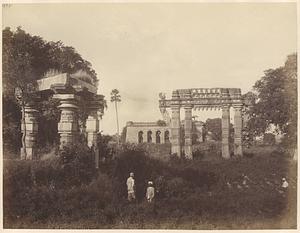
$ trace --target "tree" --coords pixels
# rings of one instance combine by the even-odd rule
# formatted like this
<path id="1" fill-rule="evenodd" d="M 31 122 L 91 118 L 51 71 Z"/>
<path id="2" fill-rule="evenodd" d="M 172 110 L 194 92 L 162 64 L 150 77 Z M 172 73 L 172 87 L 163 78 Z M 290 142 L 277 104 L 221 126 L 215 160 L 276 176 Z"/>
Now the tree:
<path id="1" fill-rule="evenodd" d="M 205 134 L 208 134 L 206 133 L 211 132 L 212 134 L 212 139 L 218 141 L 220 141 L 222 137 L 222 126 L 221 119 L 219 118 L 215 118 L 213 119 L 207 119 L 205 123 Z"/>
<path id="2" fill-rule="evenodd" d="M 121 143 L 126 143 L 127 130 L 127 126 L 123 127 L 121 134 L 120 140 L 121 138 Z"/>
<path id="3" fill-rule="evenodd" d="M 208 132 L 211 132 L 212 138 L 213 140 L 217 141 L 221 141 L 222 139 L 222 122 L 221 118 L 215 118 L 213 119 L 207 119 L 204 125 L 204 130 L 203 128 L 204 133 L 204 137 L 206 136 Z M 229 136 L 230 142 L 233 142 L 233 133 L 234 129 L 232 123 L 230 123 L 229 127 L 229 131 L 230 135 Z"/>
<path id="4" fill-rule="evenodd" d="M 275 135 L 271 133 L 265 133 L 263 136 L 263 141 L 265 145 L 274 145 L 276 142 Z"/>
<path id="5" fill-rule="evenodd" d="M 166 126 L 166 122 L 163 120 L 159 120 L 156 122 L 158 126 Z"/>
<path id="6" fill-rule="evenodd" d="M 27 155 L 25 144 L 26 131 L 25 116 L 25 106 L 32 100 L 35 87 L 34 86 L 34 80 L 36 79 L 36 75 L 33 68 L 30 64 L 34 61 L 32 54 L 27 50 L 29 46 L 34 44 L 38 42 L 40 38 L 32 38 L 22 30 L 19 27 L 15 35 L 7 29 L 3 31 L 3 43 L 3 53 L 3 72 L 4 96 L 11 99 L 16 96 L 18 102 L 21 107 L 22 115 L 22 124 L 24 128 L 24 132 L 22 136 L 22 146 L 25 159 Z M 12 51 L 11 47 L 15 47 Z M 8 80 L 9 78 L 9 82 L 4 82 Z"/>
<path id="7" fill-rule="evenodd" d="M 249 110 L 254 106 L 258 99 L 257 95 L 253 92 L 250 91 L 245 94 L 242 95 L 242 100 L 243 98 L 244 105 L 242 109 L 243 120 L 242 139 L 243 144 L 248 147 L 253 144 L 254 138 L 254 132 L 253 128 L 249 128 L 249 123 L 248 123 L 250 118 L 249 114 Z"/>
<path id="8" fill-rule="evenodd" d="M 261 79 L 257 81 L 253 87 L 257 94 L 257 101 L 248 109 L 247 114 L 249 115 L 248 128 L 252 130 L 254 135 L 258 136 L 264 134 L 271 126 L 275 126 L 277 130 L 283 134 L 286 145 L 291 148 L 295 148 L 297 143 L 297 54 L 293 54 L 288 56 L 284 66 L 279 68 L 266 70 L 264 75 Z"/>
<path id="9" fill-rule="evenodd" d="M 116 115 L 117 129 L 117 133 L 119 137 L 119 126 L 118 115 L 117 102 L 121 102 L 121 97 L 118 90 L 117 89 L 113 89 L 111 92 L 111 102 L 114 102 L 115 104 Z"/>

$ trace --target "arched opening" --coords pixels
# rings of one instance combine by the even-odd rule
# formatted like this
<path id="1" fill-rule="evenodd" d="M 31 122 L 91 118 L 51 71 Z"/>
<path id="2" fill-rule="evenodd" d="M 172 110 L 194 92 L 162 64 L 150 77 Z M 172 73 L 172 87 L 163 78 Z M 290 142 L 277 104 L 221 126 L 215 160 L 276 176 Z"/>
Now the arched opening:
<path id="1" fill-rule="evenodd" d="M 169 130 L 165 131 L 164 138 L 165 143 L 169 143 L 170 142 L 169 135 L 169 131 L 167 131 Z"/>
<path id="2" fill-rule="evenodd" d="M 161 131 L 158 130 L 156 133 L 156 143 L 159 144 L 161 143 L 161 137 L 160 139 Z"/>
<path id="3" fill-rule="evenodd" d="M 148 131 L 147 134 L 147 141 L 148 143 L 152 143 L 152 131 Z"/>
<path id="4" fill-rule="evenodd" d="M 138 134 L 138 143 L 143 143 L 143 131 L 139 131 Z"/>

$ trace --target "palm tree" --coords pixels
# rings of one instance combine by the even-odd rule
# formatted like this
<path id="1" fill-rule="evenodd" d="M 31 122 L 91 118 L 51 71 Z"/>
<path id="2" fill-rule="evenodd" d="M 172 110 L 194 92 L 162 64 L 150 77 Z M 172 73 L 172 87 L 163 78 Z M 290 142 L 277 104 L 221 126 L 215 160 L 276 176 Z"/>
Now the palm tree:
<path id="1" fill-rule="evenodd" d="M 118 115 L 117 102 L 121 102 L 121 97 L 118 90 L 117 89 L 113 89 L 111 92 L 111 102 L 114 102 L 115 104 L 116 113 L 117 127 L 117 133 L 119 137 L 119 126 Z"/>

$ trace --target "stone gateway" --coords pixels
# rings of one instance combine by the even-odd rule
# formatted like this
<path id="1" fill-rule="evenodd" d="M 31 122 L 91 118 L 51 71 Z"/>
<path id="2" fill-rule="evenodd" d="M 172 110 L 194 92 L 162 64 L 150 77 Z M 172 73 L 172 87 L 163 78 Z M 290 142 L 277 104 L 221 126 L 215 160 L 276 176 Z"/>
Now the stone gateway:
<path id="1" fill-rule="evenodd" d="M 192 110 L 195 109 L 199 110 L 212 109 L 222 109 L 222 156 L 225 160 L 230 158 L 229 145 L 230 107 L 233 107 L 235 111 L 234 118 L 234 156 L 243 156 L 242 145 L 242 112 L 243 103 L 241 95 L 241 90 L 238 88 L 194 88 L 190 89 L 180 89 L 172 91 L 172 98 L 167 100 L 164 94 L 160 94 L 159 107 L 166 121 L 170 122 L 171 138 L 170 137 L 172 153 L 179 155 L 180 157 L 183 151 L 186 157 L 192 159 Z M 180 109 L 184 108 L 185 113 L 184 122 L 184 149 L 182 151 L 181 138 L 181 132 Z M 168 115 L 166 109 L 170 108 L 172 113 L 171 118 Z"/>

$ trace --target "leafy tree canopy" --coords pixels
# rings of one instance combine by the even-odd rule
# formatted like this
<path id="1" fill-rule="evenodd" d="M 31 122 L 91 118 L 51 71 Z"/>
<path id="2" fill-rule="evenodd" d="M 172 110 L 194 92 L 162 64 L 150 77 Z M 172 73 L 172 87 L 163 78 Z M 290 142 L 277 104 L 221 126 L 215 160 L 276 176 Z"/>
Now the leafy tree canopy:
<path id="1" fill-rule="evenodd" d="M 80 54 L 72 47 L 64 45 L 61 41 L 55 42 L 48 42 L 37 36 L 33 36 L 23 30 L 19 26 L 15 32 L 8 27 L 3 30 L 3 80 L 4 90 L 3 94 L 5 98 L 14 97 L 13 92 L 16 87 L 22 88 L 25 93 L 27 84 L 33 81 L 41 78 L 51 69 L 62 73 L 66 72 L 71 73 L 75 73 L 81 70 L 90 76 L 95 83 L 97 80 L 96 72 L 91 68 L 91 64 L 82 58 Z"/>
<path id="2" fill-rule="evenodd" d="M 266 132 L 271 125 L 274 125 L 280 132 L 284 134 L 286 139 L 293 145 L 296 146 L 297 136 L 297 54 L 293 54 L 288 56 L 284 66 L 279 68 L 266 70 L 264 76 L 256 82 L 253 88 L 257 95 L 257 100 L 249 109 L 247 113 L 249 117 L 248 128 L 253 131 L 254 135 L 261 135 Z"/>
<path id="3" fill-rule="evenodd" d="M 210 119 L 210 118 L 206 120 L 204 127 L 204 135 L 207 135 L 208 132 L 211 132 L 212 139 L 217 141 L 221 141 L 222 139 L 222 119 L 220 118 L 216 118 Z M 230 122 L 230 140 L 232 141 L 233 126 Z"/>

